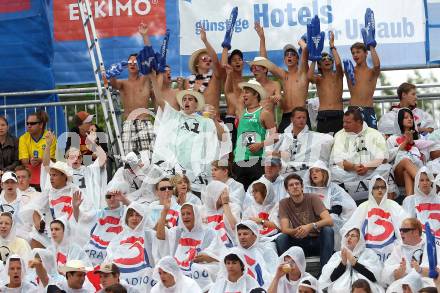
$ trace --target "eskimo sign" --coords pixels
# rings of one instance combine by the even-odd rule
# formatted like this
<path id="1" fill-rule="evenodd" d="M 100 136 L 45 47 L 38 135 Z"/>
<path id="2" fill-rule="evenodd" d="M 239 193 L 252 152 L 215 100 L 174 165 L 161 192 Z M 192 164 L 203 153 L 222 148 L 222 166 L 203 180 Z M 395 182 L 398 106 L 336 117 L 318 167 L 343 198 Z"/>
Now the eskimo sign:
<path id="1" fill-rule="evenodd" d="M 142 22 L 151 24 L 149 33 L 153 35 L 161 35 L 165 33 L 166 29 L 166 24 L 165 1 L 137 0 L 89 0 L 92 9 L 95 22 L 100 38 L 113 37 L 128 37 L 134 35 L 137 30 L 137 26 Z M 58 0 L 53 3 L 54 15 L 54 30 L 55 40 L 60 41 L 83 40 L 84 34 L 80 19 L 80 11 L 76 0 Z"/>

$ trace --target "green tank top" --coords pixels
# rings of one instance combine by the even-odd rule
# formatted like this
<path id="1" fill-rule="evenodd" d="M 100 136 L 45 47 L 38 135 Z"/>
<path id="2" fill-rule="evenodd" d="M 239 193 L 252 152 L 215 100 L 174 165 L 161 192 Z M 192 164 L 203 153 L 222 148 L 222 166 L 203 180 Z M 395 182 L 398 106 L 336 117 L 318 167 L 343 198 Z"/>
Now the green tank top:
<path id="1" fill-rule="evenodd" d="M 234 162 L 238 162 L 248 160 L 253 157 L 257 157 L 261 158 L 263 155 L 264 148 L 260 149 L 257 153 L 252 153 L 248 147 L 250 144 L 257 143 L 264 141 L 266 134 L 266 130 L 262 124 L 260 119 L 262 108 L 260 107 L 252 113 L 247 112 L 247 108 L 241 117 L 239 123 L 237 131 L 237 141 L 236 146 L 234 152 Z"/>

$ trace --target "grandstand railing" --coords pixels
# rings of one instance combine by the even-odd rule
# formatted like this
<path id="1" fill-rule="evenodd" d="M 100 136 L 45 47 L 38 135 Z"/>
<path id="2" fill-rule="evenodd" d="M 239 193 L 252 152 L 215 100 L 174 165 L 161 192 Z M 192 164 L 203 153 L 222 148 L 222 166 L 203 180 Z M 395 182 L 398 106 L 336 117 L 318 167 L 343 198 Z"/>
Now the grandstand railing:
<path id="1" fill-rule="evenodd" d="M 76 88 L 60 89 L 32 91 L 12 92 L 6 92 L 0 93 L 0 101 L 3 100 L 3 105 L 0 105 L 0 115 L 5 114 L 8 109 L 13 111 L 13 117 L 8 117 L 9 123 L 16 129 L 11 132 L 18 136 L 17 129 L 17 110 L 24 109 L 25 116 L 29 113 L 35 112 L 38 109 L 42 108 L 47 111 L 48 107 L 54 107 L 55 121 L 57 121 L 58 115 L 63 115 L 66 125 L 69 125 L 69 113 L 75 113 L 83 110 L 95 115 L 98 121 L 102 114 L 96 87 L 84 87 L 82 88 Z M 65 97 L 72 98 L 81 98 L 93 96 L 94 99 L 45 103 L 21 104 L 13 104 L 7 105 L 8 97 L 49 95 L 56 94 L 61 98 Z M 439 110 L 440 90 L 438 92 L 418 94 L 419 107 L 426 110 L 432 114 L 435 121 L 439 121 L 440 115 Z M 381 111 L 381 115 L 388 111 L 391 104 L 399 101 L 397 95 L 379 95 L 380 91 L 389 90 L 396 90 L 398 86 L 379 86 L 375 89 L 377 94 L 373 97 L 375 105 L 379 107 Z M 440 83 L 434 84 L 416 84 L 417 89 L 423 89 L 440 88 Z M 345 104 L 349 103 L 349 97 L 343 98 Z M 308 93 L 316 93 L 316 89 L 310 89 Z M 57 132 L 58 126 L 56 123 L 54 130 Z M 225 108 L 225 104 L 221 103 L 222 108 Z M 427 102 L 432 102 L 427 108 Z M 344 92 L 349 92 L 345 87 Z"/>

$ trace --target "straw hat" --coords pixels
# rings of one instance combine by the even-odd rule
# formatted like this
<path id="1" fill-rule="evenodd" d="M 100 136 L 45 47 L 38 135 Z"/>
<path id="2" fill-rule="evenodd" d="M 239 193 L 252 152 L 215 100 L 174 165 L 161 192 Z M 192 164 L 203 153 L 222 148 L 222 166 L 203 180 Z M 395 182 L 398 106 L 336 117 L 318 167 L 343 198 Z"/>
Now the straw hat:
<path id="1" fill-rule="evenodd" d="M 208 54 L 208 52 L 206 48 L 202 48 L 195 51 L 191 54 L 188 65 L 190 70 L 193 74 L 197 74 L 197 69 L 196 64 L 198 60 L 198 57 L 202 54 Z"/>
<path id="2" fill-rule="evenodd" d="M 93 269 L 92 267 L 86 267 L 86 266 L 83 261 L 79 260 L 70 260 L 64 265 L 60 266 L 60 270 L 62 273 L 73 272 L 82 272 L 86 273 L 94 270 Z"/>
<path id="3" fill-rule="evenodd" d="M 269 69 L 274 67 L 274 64 L 266 58 L 264 57 L 259 56 L 255 57 L 253 61 L 246 61 L 250 67 L 251 66 L 256 65 L 265 67 L 265 68 Z"/>
<path id="4" fill-rule="evenodd" d="M 176 96 L 177 101 L 180 107 L 183 109 L 183 105 L 182 101 L 184 96 L 189 95 L 193 96 L 197 101 L 197 107 L 196 111 L 202 111 L 203 108 L 205 104 L 204 96 L 200 92 L 192 90 L 182 90 L 178 92 Z"/>
<path id="5" fill-rule="evenodd" d="M 68 182 L 72 181 L 72 176 L 71 169 L 67 164 L 67 163 L 60 161 L 58 161 L 53 164 L 50 165 L 50 169 L 54 169 L 59 171 L 67 176 Z"/>
<path id="6" fill-rule="evenodd" d="M 248 88 L 252 88 L 253 90 L 257 91 L 260 96 L 260 100 L 262 100 L 266 98 L 267 96 L 266 90 L 262 87 L 260 83 L 254 79 L 251 79 L 247 82 L 242 82 L 237 85 L 242 89 L 246 87 Z"/>

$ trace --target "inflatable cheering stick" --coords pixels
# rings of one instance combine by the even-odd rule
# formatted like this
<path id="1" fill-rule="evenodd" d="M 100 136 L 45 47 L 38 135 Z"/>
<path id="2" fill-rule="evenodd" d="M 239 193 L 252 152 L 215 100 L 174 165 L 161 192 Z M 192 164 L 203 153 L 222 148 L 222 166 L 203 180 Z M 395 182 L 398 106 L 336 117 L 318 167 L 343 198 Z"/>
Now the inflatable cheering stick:
<path id="1" fill-rule="evenodd" d="M 232 36 L 236 22 L 237 17 L 238 13 L 238 7 L 234 7 L 231 12 L 230 15 L 229 19 L 227 23 L 227 29 L 224 38 L 224 40 L 221 45 L 223 48 L 227 48 L 229 51 L 231 48 L 231 42 Z"/>
<path id="2" fill-rule="evenodd" d="M 111 65 L 109 69 L 106 70 L 106 77 L 108 80 L 114 77 L 116 77 L 120 75 L 126 67 L 127 67 L 128 63 L 127 61 L 121 61 L 123 62 L 116 63 Z"/>
<path id="3" fill-rule="evenodd" d="M 429 222 L 426 222 L 425 227 L 426 238 L 427 246 L 427 251 L 429 266 L 429 277 L 435 279 L 438 277 L 438 272 L 436 271 L 437 263 L 437 258 L 436 247 L 435 238 L 430 228 Z"/>
<path id="4" fill-rule="evenodd" d="M 375 38 L 375 25 L 374 12 L 369 8 L 367 8 L 365 15 L 365 28 L 361 28 L 361 32 L 363 39 L 363 41 L 368 50 L 370 50 L 370 47 L 376 47 L 377 44 Z"/>
<path id="5" fill-rule="evenodd" d="M 170 32 L 170 30 L 167 30 L 161 46 L 160 51 L 159 53 L 155 53 L 156 62 L 155 63 L 156 67 L 155 69 L 158 73 L 162 73 L 165 72 L 166 64 L 166 59 L 168 47 Z"/>
<path id="6" fill-rule="evenodd" d="M 354 86 L 356 81 L 355 80 L 354 69 L 353 62 L 352 64 L 351 60 L 345 59 L 343 60 L 344 68 L 345 72 L 347 76 L 351 81 L 352 85 Z"/>
<path id="7" fill-rule="evenodd" d="M 155 53 L 152 47 L 153 46 L 144 46 L 144 48 L 138 53 L 137 60 L 139 68 L 139 70 L 141 74 L 146 75 L 150 73 L 152 69 L 156 68 L 156 58 Z"/>
<path id="8" fill-rule="evenodd" d="M 321 55 L 324 45 L 325 33 L 320 30 L 320 22 L 319 18 L 316 14 L 315 16 L 307 26 L 307 46 L 309 54 L 308 60 L 313 61 L 320 61 L 322 56 Z"/>

